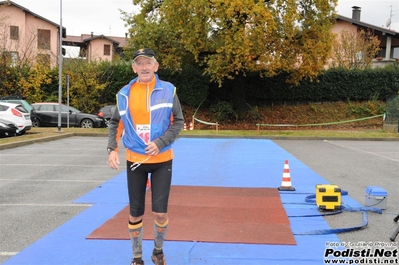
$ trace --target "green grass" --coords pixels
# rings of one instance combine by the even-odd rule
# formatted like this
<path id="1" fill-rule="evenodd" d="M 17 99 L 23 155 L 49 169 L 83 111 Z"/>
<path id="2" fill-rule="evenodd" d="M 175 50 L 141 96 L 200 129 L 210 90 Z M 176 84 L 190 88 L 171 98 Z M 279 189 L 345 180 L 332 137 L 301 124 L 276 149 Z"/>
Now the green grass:
<path id="1" fill-rule="evenodd" d="M 380 130 L 258 130 L 197 130 L 189 131 L 190 130 L 180 132 L 180 136 L 195 137 L 239 137 L 258 138 L 299 139 L 348 139 L 391 140 L 399 140 L 399 134 Z M 80 128 L 62 128 L 60 132 L 57 128 L 52 127 L 50 128 L 33 128 L 24 135 L 22 136 L 4 138 L 0 138 L 0 146 L 3 145 L 12 143 L 21 144 L 32 141 L 45 141 L 73 135 L 88 136 L 107 136 L 108 132 L 107 128 L 86 129 Z"/>
<path id="2" fill-rule="evenodd" d="M 351 131 L 347 130 L 259 130 L 220 130 L 216 132 L 215 130 L 195 130 L 193 131 L 182 131 L 180 135 L 205 136 L 217 136 L 224 137 L 222 136 L 235 137 L 251 137 L 290 138 L 294 137 L 297 138 L 335 138 L 364 139 L 362 138 L 371 139 L 375 138 L 388 139 L 399 139 L 399 134 L 397 133 L 387 132 L 380 130 Z"/>

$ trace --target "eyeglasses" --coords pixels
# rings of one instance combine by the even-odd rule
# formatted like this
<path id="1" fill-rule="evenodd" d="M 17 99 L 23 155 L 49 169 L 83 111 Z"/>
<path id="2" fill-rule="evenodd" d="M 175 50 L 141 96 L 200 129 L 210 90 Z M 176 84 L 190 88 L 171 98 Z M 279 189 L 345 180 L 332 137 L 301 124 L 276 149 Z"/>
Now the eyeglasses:
<path id="1" fill-rule="evenodd" d="M 147 161 L 150 157 L 149 155 L 148 157 L 143 160 L 138 162 L 134 162 L 130 167 L 130 170 L 133 171 L 138 168 L 141 164 Z"/>

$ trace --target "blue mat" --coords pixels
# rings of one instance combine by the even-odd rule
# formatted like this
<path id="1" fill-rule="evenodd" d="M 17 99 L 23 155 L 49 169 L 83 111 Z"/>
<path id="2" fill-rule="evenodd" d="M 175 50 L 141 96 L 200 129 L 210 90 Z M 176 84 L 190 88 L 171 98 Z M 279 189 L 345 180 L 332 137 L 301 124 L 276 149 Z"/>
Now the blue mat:
<path id="1" fill-rule="evenodd" d="M 318 211 L 316 205 L 305 203 L 305 197 L 315 192 L 315 185 L 327 182 L 300 161 L 270 140 L 256 139 L 222 139 L 180 138 L 174 145 L 175 158 L 172 185 L 214 186 L 227 187 L 260 187 L 277 188 L 281 185 L 284 161 L 288 159 L 292 183 L 297 191 L 281 192 L 281 199 L 288 215 L 297 244 L 297 246 L 184 242 L 166 241 L 164 249 L 169 265 L 198 264 L 232 265 L 237 264 L 307 264 L 323 264 L 323 257 L 327 242 L 340 242 L 336 234 L 324 235 L 295 235 L 312 230 L 330 228 L 322 216 L 306 217 L 306 215 L 317 215 Z M 5 262 L 4 265 L 25 264 L 125 264 L 129 264 L 131 257 L 131 246 L 128 240 L 85 240 L 86 236 L 125 207 L 128 203 L 125 172 L 121 172 L 109 181 L 76 200 L 75 203 L 92 203 L 94 205 Z M 153 247 L 153 241 L 145 241 L 143 245 L 143 254 L 146 264 L 152 264 L 149 258 Z M 346 203 L 357 207 L 357 203 L 347 195 Z M 115 171 L 110 170 L 110 175 Z"/>

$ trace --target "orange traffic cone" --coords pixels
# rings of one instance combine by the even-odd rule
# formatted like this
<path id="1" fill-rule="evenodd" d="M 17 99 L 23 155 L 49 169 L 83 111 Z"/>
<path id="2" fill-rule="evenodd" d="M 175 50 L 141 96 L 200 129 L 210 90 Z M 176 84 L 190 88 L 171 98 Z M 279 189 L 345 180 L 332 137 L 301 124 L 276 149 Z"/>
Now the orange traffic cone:
<path id="1" fill-rule="evenodd" d="M 190 130 L 193 130 L 194 129 L 194 125 L 193 122 L 190 122 Z"/>
<path id="2" fill-rule="evenodd" d="M 278 190 L 283 191 L 295 191 L 295 188 L 293 187 L 292 186 L 291 180 L 289 167 L 288 160 L 285 160 L 284 169 L 282 179 L 282 183 Z"/>
<path id="3" fill-rule="evenodd" d="M 146 188 L 147 190 L 151 188 L 151 181 L 149 176 L 147 180 L 147 184 Z"/>

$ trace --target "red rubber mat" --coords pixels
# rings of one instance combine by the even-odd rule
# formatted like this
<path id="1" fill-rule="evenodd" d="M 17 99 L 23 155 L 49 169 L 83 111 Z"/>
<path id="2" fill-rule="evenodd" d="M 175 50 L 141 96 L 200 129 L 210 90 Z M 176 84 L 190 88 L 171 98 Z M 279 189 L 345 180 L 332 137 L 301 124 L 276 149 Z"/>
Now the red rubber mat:
<path id="1" fill-rule="evenodd" d="M 281 202 L 278 190 L 274 188 L 238 188 L 191 186 L 172 186 L 168 211 L 170 220 L 166 240 L 175 241 L 186 241 L 209 242 L 263 244 L 290 245 L 297 245 L 291 230 L 289 221 Z M 128 206 L 91 233 L 86 239 L 118 239 L 125 240 L 129 239 L 127 226 L 128 222 L 129 208 Z M 151 201 L 150 192 L 147 192 L 146 203 L 146 212 L 144 216 L 144 230 L 143 239 L 153 239 L 153 217 L 151 211 Z"/>

